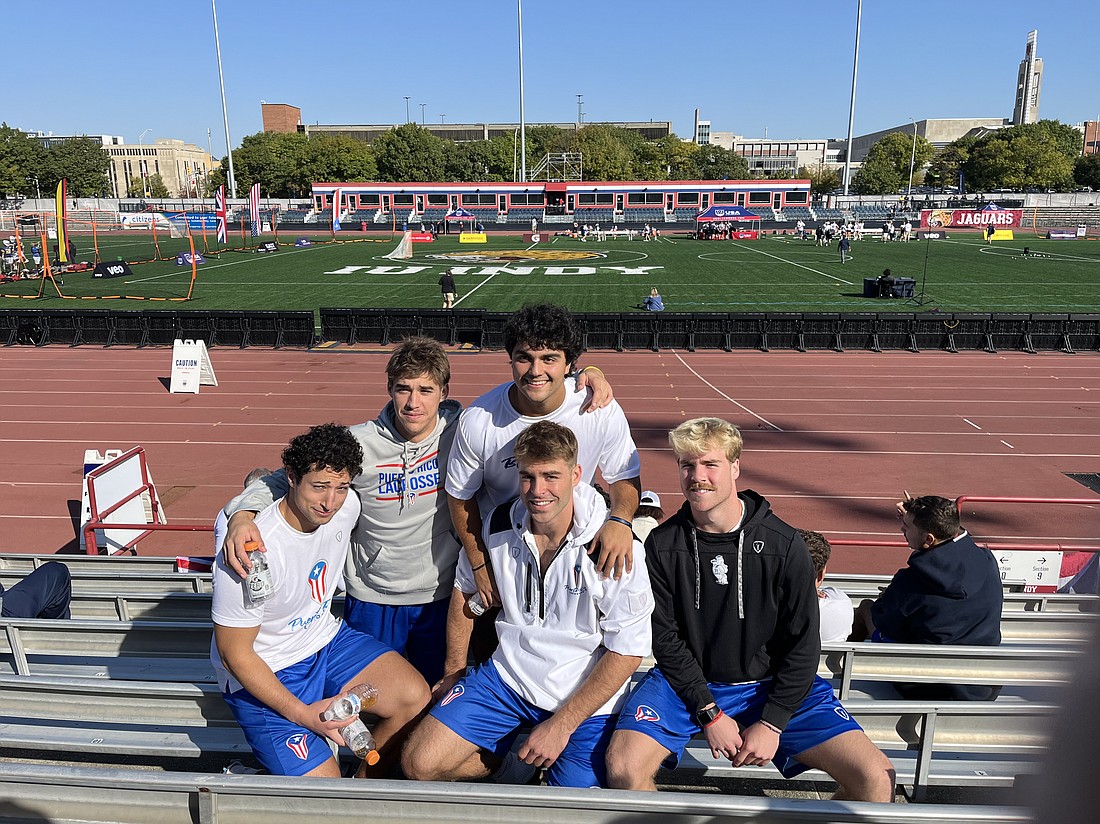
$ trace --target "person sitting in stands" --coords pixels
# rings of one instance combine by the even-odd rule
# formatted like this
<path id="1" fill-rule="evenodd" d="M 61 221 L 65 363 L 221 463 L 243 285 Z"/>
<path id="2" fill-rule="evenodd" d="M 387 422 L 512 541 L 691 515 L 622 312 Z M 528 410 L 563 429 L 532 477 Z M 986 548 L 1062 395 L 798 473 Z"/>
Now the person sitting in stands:
<path id="1" fill-rule="evenodd" d="M 71 579 L 68 567 L 62 562 L 48 562 L 34 570 L 6 590 L 0 583 L 0 616 L 7 618 L 25 618 L 70 619 Z"/>
<path id="2" fill-rule="evenodd" d="M 878 298 L 891 298 L 895 296 L 893 291 L 894 281 L 891 271 L 888 267 L 877 280 L 878 286 Z"/>
<path id="3" fill-rule="evenodd" d="M 906 568 L 899 570 L 877 600 L 864 600 L 857 609 L 851 641 L 870 640 L 895 643 L 995 646 L 1001 643 L 1000 624 L 1004 591 L 998 566 L 990 550 L 978 546 L 961 526 L 956 503 L 946 498 L 931 495 L 905 499 L 896 505 L 902 533 L 913 552 Z M 904 698 L 923 700 L 994 700 L 1000 691 L 999 686 L 895 683 L 895 687 Z"/>
<path id="4" fill-rule="evenodd" d="M 846 641 L 852 631 L 854 616 L 854 605 L 847 594 L 831 586 L 822 586 L 831 552 L 831 546 L 825 537 L 817 532 L 799 528 L 799 532 L 808 546 L 816 577 L 816 589 L 820 611 L 820 635 L 822 644 Z"/>
<path id="5" fill-rule="evenodd" d="M 649 296 L 645 298 L 641 307 L 648 311 L 663 311 L 665 307 L 662 296 L 660 295 L 656 286 L 652 286 Z"/>
<path id="6" fill-rule="evenodd" d="M 639 505 L 632 520 L 632 531 L 639 541 L 644 543 L 652 529 L 664 520 L 665 516 L 657 493 L 646 490 L 641 495 Z"/>

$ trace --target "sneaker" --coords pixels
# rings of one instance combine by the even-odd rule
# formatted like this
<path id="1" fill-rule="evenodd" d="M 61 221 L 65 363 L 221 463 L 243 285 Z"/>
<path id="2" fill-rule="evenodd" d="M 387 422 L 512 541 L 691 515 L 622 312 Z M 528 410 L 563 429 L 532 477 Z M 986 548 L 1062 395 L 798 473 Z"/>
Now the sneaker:
<path id="1" fill-rule="evenodd" d="M 260 774 L 266 773 L 261 769 L 248 766 L 240 761 L 235 759 L 228 764 L 222 771 L 223 774 L 239 775 Z"/>

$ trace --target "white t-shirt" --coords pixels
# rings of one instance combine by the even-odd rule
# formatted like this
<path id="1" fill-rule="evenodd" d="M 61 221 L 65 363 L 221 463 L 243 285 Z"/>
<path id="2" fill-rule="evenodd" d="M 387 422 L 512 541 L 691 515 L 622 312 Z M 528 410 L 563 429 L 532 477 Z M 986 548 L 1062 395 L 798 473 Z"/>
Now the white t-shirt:
<path id="1" fill-rule="evenodd" d="M 854 606 L 850 597 L 845 593 L 831 586 L 821 587 L 819 591 L 824 597 L 819 596 L 818 601 L 820 608 L 820 634 L 822 643 L 844 642 L 852 633 L 854 618 Z"/>
<path id="2" fill-rule="evenodd" d="M 228 520 L 224 510 L 219 510 L 214 523 L 214 539 L 213 543 L 214 549 L 214 555 L 218 555 L 220 551 L 228 530 Z"/>
<path id="3" fill-rule="evenodd" d="M 483 518 L 496 506 L 516 496 L 519 490 L 519 479 L 514 457 L 515 442 L 519 434 L 535 421 L 548 420 L 566 426 L 575 433 L 579 446 L 578 464 L 582 467 L 582 480 L 591 484 L 598 466 L 607 484 L 640 476 L 640 460 L 624 412 L 615 401 L 594 412 L 582 414 L 579 409 L 587 396 L 586 392 L 575 392 L 575 380 L 569 377 L 565 381 L 565 400 L 557 410 L 544 416 L 523 416 L 513 406 L 507 395 L 513 382 L 505 383 L 484 394 L 463 411 L 447 465 L 446 492 L 459 499 L 468 500 L 476 496 Z"/>
<path id="4" fill-rule="evenodd" d="M 312 655 L 329 643 L 338 631 L 341 621 L 330 612 L 332 598 L 338 588 L 342 589 L 344 568 L 352 531 L 360 515 L 360 500 L 354 492 L 349 492 L 344 504 L 329 522 L 310 533 L 299 532 L 288 524 L 280 511 L 278 500 L 258 514 L 254 522 L 263 537 L 275 592 L 271 598 L 257 607 L 248 607 L 242 580 L 226 565 L 223 553 L 218 553 L 212 581 L 213 588 L 211 614 L 214 623 L 229 627 L 261 627 L 252 647 L 274 673 Z M 212 638 L 211 659 L 223 691 L 234 692 L 243 687 L 223 666 L 216 643 Z"/>

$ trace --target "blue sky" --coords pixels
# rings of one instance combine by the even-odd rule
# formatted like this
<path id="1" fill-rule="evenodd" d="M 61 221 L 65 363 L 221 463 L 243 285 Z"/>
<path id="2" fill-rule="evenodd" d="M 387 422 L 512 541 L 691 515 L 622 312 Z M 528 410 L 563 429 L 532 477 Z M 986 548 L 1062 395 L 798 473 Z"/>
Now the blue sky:
<path id="1" fill-rule="evenodd" d="M 847 132 L 856 9 L 856 0 L 739 3 L 725 0 L 686 3 L 646 0 L 523 0 L 526 121 L 576 121 L 579 92 L 586 120 L 670 120 L 679 135 L 690 136 L 696 106 L 715 131 L 770 138 L 843 138 Z M 219 0 L 218 16 L 232 143 L 261 129 L 260 100 L 298 105 L 306 123 L 404 123 L 408 94 L 410 119 L 434 122 L 518 122 L 516 0 L 353 1 Z M 224 155 L 225 143 L 209 0 L 115 0 L 107 5 L 63 0 L 52 3 L 6 3 L 4 30 L 21 34 L 0 105 L 0 120 L 26 130 L 122 135 L 130 142 L 173 136 L 206 147 L 209 128 L 214 155 Z M 909 3 L 867 0 L 863 6 L 855 130 L 857 135 L 925 118 L 1011 117 L 1017 67 L 1030 29 L 1038 28 L 1038 53 L 1045 63 L 1040 116 L 1069 123 L 1100 117 L 1099 4 L 1077 0 L 997 0 Z"/>

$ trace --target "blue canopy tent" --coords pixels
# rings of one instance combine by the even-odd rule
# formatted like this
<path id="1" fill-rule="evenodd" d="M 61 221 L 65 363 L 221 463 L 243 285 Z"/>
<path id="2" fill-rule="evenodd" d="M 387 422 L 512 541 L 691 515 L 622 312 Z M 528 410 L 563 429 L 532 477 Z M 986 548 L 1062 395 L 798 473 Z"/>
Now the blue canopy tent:
<path id="1" fill-rule="evenodd" d="M 761 217 L 742 206 L 730 205 L 714 205 L 696 215 L 697 224 L 721 222 L 748 222 L 750 230 L 754 229 L 760 231 Z"/>
<path id="2" fill-rule="evenodd" d="M 464 231 L 466 228 L 465 224 L 468 224 L 468 230 L 473 231 L 477 220 L 477 216 L 471 212 L 462 208 L 459 208 L 449 212 L 445 216 L 445 221 L 449 223 L 453 221 L 461 223 L 460 231 Z"/>

